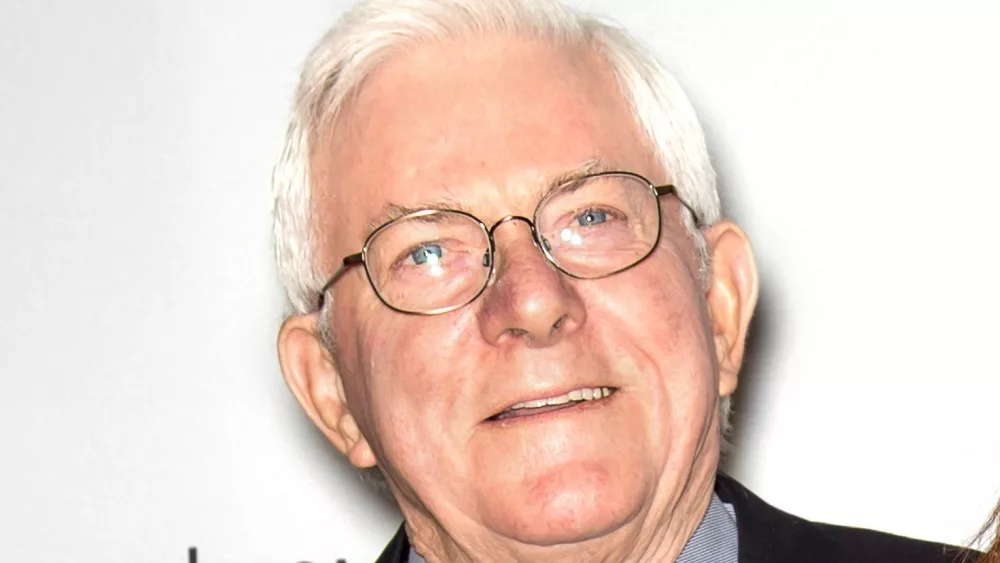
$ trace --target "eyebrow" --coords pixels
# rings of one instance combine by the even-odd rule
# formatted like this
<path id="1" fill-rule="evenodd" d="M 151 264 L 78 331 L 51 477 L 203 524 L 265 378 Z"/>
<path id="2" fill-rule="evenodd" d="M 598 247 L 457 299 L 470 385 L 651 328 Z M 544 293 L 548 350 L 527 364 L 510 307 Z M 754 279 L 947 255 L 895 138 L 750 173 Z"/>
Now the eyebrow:
<path id="1" fill-rule="evenodd" d="M 368 236 L 377 229 L 385 224 L 407 215 L 418 211 L 430 209 L 450 211 L 458 211 L 470 214 L 472 213 L 459 201 L 449 196 L 445 196 L 431 200 L 427 200 L 412 206 L 403 205 L 395 203 L 387 203 L 377 215 L 366 224 L 365 231 L 365 235 Z"/>
<path id="2" fill-rule="evenodd" d="M 572 169 L 562 173 L 550 179 L 547 183 L 547 187 L 540 195 L 544 197 L 554 190 L 563 185 L 593 174 L 614 171 L 618 168 L 611 167 L 599 157 L 594 156 L 585 161 L 578 166 Z"/>
<path id="3" fill-rule="evenodd" d="M 431 209 L 449 211 L 458 211 L 473 215 L 467 206 L 454 197 L 449 195 L 442 197 L 423 201 L 411 206 L 388 202 L 382 210 L 367 223 L 364 231 L 366 237 L 383 225 L 412 213 L 423 210 Z M 579 165 L 548 179 L 538 195 L 538 200 L 542 199 L 555 190 L 566 184 L 592 174 L 617 170 L 598 157 L 594 156 L 584 161 Z"/>

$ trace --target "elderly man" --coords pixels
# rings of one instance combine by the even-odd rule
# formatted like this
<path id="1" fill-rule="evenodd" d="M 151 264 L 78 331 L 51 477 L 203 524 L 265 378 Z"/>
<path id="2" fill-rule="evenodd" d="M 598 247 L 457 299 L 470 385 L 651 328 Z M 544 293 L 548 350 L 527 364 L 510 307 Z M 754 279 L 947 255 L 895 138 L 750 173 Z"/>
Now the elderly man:
<path id="1" fill-rule="evenodd" d="M 937 545 L 867 531 L 810 523 L 776 510 L 718 471 L 720 450 L 759 286 L 749 240 L 736 224 L 720 219 L 719 199 L 700 126 L 687 99 L 669 74 L 625 32 L 547 0 L 384 0 L 364 3 L 346 14 L 313 51 L 302 74 L 284 154 L 275 172 L 275 233 L 279 269 L 296 313 L 283 324 L 278 341 L 281 367 L 291 390 L 319 429 L 357 468 L 380 470 L 406 521 L 379 561 L 473 561 L 900 562 L 950 561 L 954 554 Z"/>

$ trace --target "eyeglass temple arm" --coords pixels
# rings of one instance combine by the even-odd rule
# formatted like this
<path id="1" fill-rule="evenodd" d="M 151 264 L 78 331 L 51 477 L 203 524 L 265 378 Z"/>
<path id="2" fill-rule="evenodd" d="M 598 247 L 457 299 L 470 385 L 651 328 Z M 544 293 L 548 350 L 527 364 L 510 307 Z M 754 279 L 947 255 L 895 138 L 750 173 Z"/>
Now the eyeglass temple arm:
<path id="1" fill-rule="evenodd" d="M 675 186 L 668 183 L 667 185 L 653 186 L 654 193 L 658 196 L 669 195 L 674 195 L 681 204 L 690 212 L 696 226 L 700 226 L 701 222 L 700 218 L 696 211 L 680 197 Z"/>
<path id="2" fill-rule="evenodd" d="M 343 259 L 342 264 L 328 280 L 324 285 L 320 291 L 317 303 L 317 310 L 321 310 L 325 303 L 325 296 L 330 287 L 334 284 L 352 267 L 363 264 L 364 260 L 362 253 L 357 253 L 348 256 Z"/>

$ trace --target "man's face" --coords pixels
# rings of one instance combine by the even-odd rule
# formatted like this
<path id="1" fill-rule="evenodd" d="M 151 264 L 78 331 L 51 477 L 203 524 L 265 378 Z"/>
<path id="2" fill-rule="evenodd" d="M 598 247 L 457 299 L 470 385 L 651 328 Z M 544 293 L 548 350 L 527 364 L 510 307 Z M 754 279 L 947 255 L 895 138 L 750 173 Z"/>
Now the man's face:
<path id="1" fill-rule="evenodd" d="M 569 543 L 610 534 L 632 521 L 671 513 L 691 484 L 712 476 L 717 463 L 719 381 L 715 367 L 715 350 L 694 246 L 680 222 L 680 204 L 672 197 L 663 197 L 662 236 L 652 256 L 633 268 L 606 278 L 580 281 L 558 273 L 540 254 L 524 222 L 507 222 L 496 231 L 497 269 L 493 282 L 475 302 L 442 316 L 415 316 L 396 313 L 381 303 L 358 267 L 334 286 L 329 314 L 337 344 L 337 365 L 348 409 L 389 481 L 408 521 L 429 518 L 441 524 L 459 544 L 510 539 L 533 546 Z M 321 144 L 312 161 L 325 272 L 333 272 L 341 258 L 360 249 L 374 221 L 389 204 L 417 208 L 443 199 L 461 205 L 489 225 L 508 214 L 530 216 L 551 180 L 596 158 L 610 168 L 636 172 L 658 183 L 670 182 L 644 140 L 606 65 L 590 51 L 554 47 L 540 42 L 497 39 L 424 46 L 393 58 L 370 77 L 346 111 L 335 133 Z M 496 416 L 518 402 L 562 396 L 575 389 L 613 389 L 609 397 L 547 412 L 497 420 Z"/>

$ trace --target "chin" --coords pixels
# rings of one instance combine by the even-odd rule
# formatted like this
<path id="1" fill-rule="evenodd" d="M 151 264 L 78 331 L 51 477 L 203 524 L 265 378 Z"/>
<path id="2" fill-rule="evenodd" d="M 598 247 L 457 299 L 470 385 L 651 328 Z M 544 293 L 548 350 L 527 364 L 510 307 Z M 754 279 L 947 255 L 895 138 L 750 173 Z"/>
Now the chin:
<path id="1" fill-rule="evenodd" d="M 524 483 L 513 485 L 515 490 L 488 500 L 484 510 L 489 525 L 497 532 L 528 545 L 547 546 L 580 542 L 607 535 L 624 526 L 638 514 L 651 495 L 640 478 L 630 472 L 609 471 L 610 467 L 601 464 L 587 463 L 552 469 L 537 477 L 527 479 Z"/>

